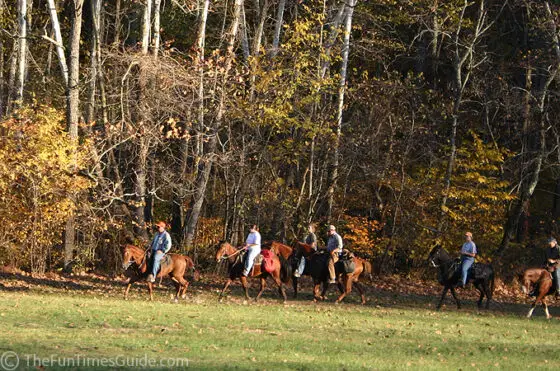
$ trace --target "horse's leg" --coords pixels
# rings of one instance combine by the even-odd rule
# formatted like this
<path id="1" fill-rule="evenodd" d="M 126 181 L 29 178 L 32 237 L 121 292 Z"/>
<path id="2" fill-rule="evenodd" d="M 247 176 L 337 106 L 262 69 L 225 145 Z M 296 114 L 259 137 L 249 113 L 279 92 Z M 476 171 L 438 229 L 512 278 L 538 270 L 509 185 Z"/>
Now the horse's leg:
<path id="1" fill-rule="evenodd" d="M 441 307 L 448 290 L 449 290 L 449 288 L 448 286 L 444 286 L 439 303 L 437 304 L 436 308 L 438 311 Z"/>
<path id="2" fill-rule="evenodd" d="M 184 284 L 183 285 L 183 289 L 181 294 L 181 298 L 184 299 L 186 298 L 187 289 L 188 289 L 190 282 L 184 279 L 183 280 Z"/>
<path id="3" fill-rule="evenodd" d="M 247 277 L 246 277 L 242 275 L 240 278 L 245 294 L 247 300 L 250 300 L 250 298 L 248 290 L 248 286 Z"/>
<path id="4" fill-rule="evenodd" d="M 280 274 L 278 271 L 278 274 L 274 276 L 273 277 L 275 281 L 278 286 L 280 295 L 282 296 L 284 304 L 285 303 L 287 302 L 287 296 L 282 282 L 280 278 Z"/>
<path id="5" fill-rule="evenodd" d="M 475 288 L 479 291 L 480 297 L 479 295 L 479 299 L 477 302 L 477 306 L 478 310 L 480 310 L 482 305 L 483 299 L 485 295 L 484 287 L 478 282 L 474 282 L 474 284 Z"/>
<path id="6" fill-rule="evenodd" d="M 314 301 L 316 301 L 321 300 L 320 292 L 320 288 L 321 282 L 319 281 L 315 281 L 314 279 L 314 285 L 313 289 L 314 297 Z"/>
<path id="7" fill-rule="evenodd" d="M 362 304 L 366 304 L 365 291 L 362 285 L 359 281 L 355 281 L 355 286 L 358 291 L 358 292 L 361 297 L 361 302 Z"/>
<path id="8" fill-rule="evenodd" d="M 133 283 L 137 282 L 139 278 L 136 276 L 137 277 L 130 278 L 130 279 L 127 284 L 125 290 L 124 295 L 124 299 L 127 300 L 128 300 L 128 294 L 131 287 Z"/>
<path id="9" fill-rule="evenodd" d="M 321 299 L 323 300 L 327 300 L 326 293 L 329 287 L 329 285 L 328 281 L 323 281 L 322 286 Z"/>
<path id="10" fill-rule="evenodd" d="M 485 308 L 488 309 L 493 295 L 491 287 L 492 284 L 490 280 L 490 282 L 486 281 L 484 284 L 484 287 L 487 299 Z"/>
<path id="11" fill-rule="evenodd" d="M 456 294 L 455 289 L 456 288 L 452 287 L 450 289 L 453 297 L 456 302 L 457 306 L 457 309 L 461 309 L 461 303 L 457 295 Z"/>
<path id="12" fill-rule="evenodd" d="M 292 284 L 294 292 L 294 298 L 297 298 L 298 280 L 298 278 L 296 277 L 292 277 Z"/>
<path id="13" fill-rule="evenodd" d="M 266 278 L 262 277 L 260 279 L 260 290 L 255 298 L 255 301 L 259 301 L 258 300 L 261 296 L 265 289 L 266 285 Z"/>
<path id="14" fill-rule="evenodd" d="M 153 301 L 153 284 L 152 282 L 148 282 L 148 288 L 150 299 L 150 301 Z"/>
<path id="15" fill-rule="evenodd" d="M 223 289 L 220 294 L 219 299 L 220 303 L 223 299 L 223 297 L 227 289 L 232 282 L 232 280 L 233 279 L 229 278 L 226 283 Z"/>
<path id="16" fill-rule="evenodd" d="M 344 285 L 345 289 L 335 302 L 337 304 L 338 304 L 344 299 L 346 295 L 350 293 L 352 289 L 352 280 L 347 276 L 349 275 L 345 274 L 343 276 Z"/>
<path id="17" fill-rule="evenodd" d="M 546 302 L 546 298 L 547 297 L 543 298 L 542 303 L 546 316 L 547 319 L 551 319 L 552 317 L 549 312 L 548 307 Z"/>

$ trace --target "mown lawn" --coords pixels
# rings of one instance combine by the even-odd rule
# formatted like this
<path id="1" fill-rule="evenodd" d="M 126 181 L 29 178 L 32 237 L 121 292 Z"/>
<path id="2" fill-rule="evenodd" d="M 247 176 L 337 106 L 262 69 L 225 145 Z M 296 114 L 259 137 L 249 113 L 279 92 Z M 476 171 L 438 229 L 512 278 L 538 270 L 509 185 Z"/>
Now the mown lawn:
<path id="1" fill-rule="evenodd" d="M 20 356 L 19 368 L 34 368 L 39 358 L 60 359 L 67 357 L 109 358 L 122 363 L 125 357 L 144 359 L 163 360 L 179 358 L 188 360 L 188 368 L 203 369 L 344 369 L 503 369 L 528 368 L 559 369 L 558 334 L 560 322 L 556 319 L 549 321 L 540 316 L 529 321 L 519 315 L 491 311 L 478 314 L 473 310 L 433 312 L 422 302 L 417 308 L 385 304 L 361 306 L 351 303 L 337 306 L 331 303 L 312 304 L 305 300 L 282 305 L 269 294 L 264 303 L 243 303 L 237 296 L 219 305 L 214 292 L 194 293 L 188 300 L 174 305 L 160 294 L 155 302 L 148 302 L 137 291 L 133 300 L 125 301 L 115 294 L 54 290 L 29 290 L 1 292 L 0 309 L 0 352 L 13 351 Z M 47 369 L 60 368 L 49 364 Z"/>

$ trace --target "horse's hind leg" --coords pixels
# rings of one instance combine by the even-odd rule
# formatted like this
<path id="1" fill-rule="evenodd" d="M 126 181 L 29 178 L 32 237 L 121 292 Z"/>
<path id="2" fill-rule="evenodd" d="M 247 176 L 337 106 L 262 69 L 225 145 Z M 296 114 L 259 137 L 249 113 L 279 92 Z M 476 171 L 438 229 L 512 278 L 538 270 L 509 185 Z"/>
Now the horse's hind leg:
<path id="1" fill-rule="evenodd" d="M 483 285 L 479 283 L 474 283 L 475 288 L 479 291 L 480 297 L 479 295 L 479 299 L 477 302 L 477 306 L 478 310 L 480 310 L 482 306 L 483 298 L 484 300 L 485 292 L 484 285 Z"/>
<path id="2" fill-rule="evenodd" d="M 531 306 L 531 307 L 526 317 L 529 318 L 531 318 L 534 310 L 536 306 L 536 299 Z"/>
<path id="3" fill-rule="evenodd" d="M 292 277 L 292 284 L 294 292 L 294 298 L 297 298 L 298 291 L 298 278 L 294 277 Z"/>
<path id="4" fill-rule="evenodd" d="M 364 292 L 364 288 L 363 288 L 361 283 L 357 281 L 354 282 L 355 286 L 358 292 L 361 297 L 361 302 L 362 304 L 366 304 L 366 298 Z"/>
<path id="5" fill-rule="evenodd" d="M 260 280 L 260 289 L 256 297 L 255 296 L 255 301 L 258 301 L 265 289 L 266 285 L 266 279 L 261 277 Z"/>
<path id="6" fill-rule="evenodd" d="M 152 282 L 148 282 L 148 287 L 149 295 L 150 299 L 148 300 L 153 301 L 153 284 Z"/>
<path id="7" fill-rule="evenodd" d="M 542 303 L 546 316 L 547 319 L 551 319 L 552 317 L 549 312 L 548 307 L 546 303 L 545 299 L 543 299 Z"/>
<path id="8" fill-rule="evenodd" d="M 275 281 L 278 286 L 280 295 L 282 296 L 284 304 L 285 303 L 287 302 L 287 296 L 283 286 L 283 284 L 280 278 L 278 277 L 273 277 Z"/>

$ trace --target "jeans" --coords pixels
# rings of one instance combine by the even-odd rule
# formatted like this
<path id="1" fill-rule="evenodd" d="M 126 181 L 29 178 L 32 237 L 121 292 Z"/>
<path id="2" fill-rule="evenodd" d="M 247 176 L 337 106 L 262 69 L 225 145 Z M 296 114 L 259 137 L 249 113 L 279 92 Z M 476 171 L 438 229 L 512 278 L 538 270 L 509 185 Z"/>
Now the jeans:
<path id="1" fill-rule="evenodd" d="M 461 278 L 463 286 L 465 286 L 467 282 L 467 279 L 468 271 L 473 264 L 476 258 L 472 257 L 463 255 L 462 257 L 461 255 L 462 273 Z"/>
<path id="2" fill-rule="evenodd" d="M 556 283 L 556 289 L 559 294 L 560 292 L 560 268 L 556 268 L 552 273 L 554 281 L 555 280 L 556 280 L 555 285 Z"/>
<path id="3" fill-rule="evenodd" d="M 159 251 L 154 251 L 151 253 L 155 255 L 153 255 L 153 261 L 152 274 L 155 278 L 157 275 L 158 271 L 160 267 L 160 263 L 164 256 L 163 252 L 158 250 Z"/>
<path id="4" fill-rule="evenodd" d="M 297 270 L 296 270 L 297 272 L 300 276 L 304 274 L 303 273 L 305 269 L 306 261 L 306 259 L 303 255 L 300 259 L 300 261 Z"/>
<path id="5" fill-rule="evenodd" d="M 245 268 L 243 272 L 243 276 L 248 276 L 254 263 L 254 260 L 261 251 L 261 248 L 258 244 L 257 246 L 253 246 L 248 248 L 245 263 Z"/>

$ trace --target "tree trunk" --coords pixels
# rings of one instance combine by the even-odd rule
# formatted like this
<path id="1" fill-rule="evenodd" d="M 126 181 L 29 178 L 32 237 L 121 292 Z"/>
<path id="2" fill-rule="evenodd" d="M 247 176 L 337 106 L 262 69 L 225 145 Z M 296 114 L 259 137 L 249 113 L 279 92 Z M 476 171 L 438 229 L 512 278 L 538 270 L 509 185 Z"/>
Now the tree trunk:
<path id="1" fill-rule="evenodd" d="M 68 66 L 66 61 L 66 57 L 64 51 L 63 43 L 56 7 L 55 0 L 48 0 L 48 7 L 51 19 L 52 29 L 54 36 L 55 45 L 63 80 L 65 87 L 69 86 L 68 85 Z M 92 0 L 92 3 L 96 1 L 97 0 Z"/>
<path id="2" fill-rule="evenodd" d="M 69 136 L 72 141 L 77 142 L 78 138 L 78 126 L 80 113 L 79 108 L 79 58 L 81 31 L 83 0 L 74 0 L 72 8 L 72 24 L 70 38 L 69 57 L 70 61 L 69 72 L 69 84 L 67 90 L 67 125 Z M 73 213 L 67 221 L 64 236 L 64 249 L 65 253 L 64 262 L 64 267 L 66 271 L 71 270 L 71 264 L 75 247 L 75 221 Z"/>
<path id="3" fill-rule="evenodd" d="M 157 58 L 159 52 L 160 44 L 160 31 L 161 25 L 160 27 L 161 11 L 161 0 L 154 0 L 154 21 L 153 38 L 152 43 L 153 41 L 153 51 L 152 51 L 155 58 Z"/>
<path id="4" fill-rule="evenodd" d="M 328 192 L 328 219 L 330 222 L 334 203 L 334 192 L 337 186 L 339 169 L 339 151 L 342 132 L 342 126 L 344 106 L 344 101 L 346 86 L 348 61 L 350 45 L 350 40 L 352 29 L 352 25 L 353 13 L 357 0 L 349 0 L 346 15 L 343 46 L 342 53 L 342 64 L 340 74 L 340 78 L 338 96 L 338 102 L 337 119 L 336 134 L 333 155 L 333 162 L 330 182 L 330 186 Z"/>
<path id="5" fill-rule="evenodd" d="M 150 43 L 151 25 L 151 20 L 152 0 L 145 0 L 145 4 L 143 13 L 142 30 L 142 45 L 141 49 L 143 55 L 147 55 L 148 53 Z"/>
<path id="6" fill-rule="evenodd" d="M 286 0 L 280 0 L 278 4 L 274 34 L 272 48 L 270 52 L 270 57 L 275 57 L 279 50 L 280 39 L 283 22 L 284 13 L 286 2 Z"/>
<path id="7" fill-rule="evenodd" d="M 23 101 L 23 97 L 25 81 L 27 46 L 27 0 L 18 0 L 18 10 L 19 40 L 18 56 L 17 79 L 16 93 L 15 96 L 16 105 L 21 105 Z"/>
<path id="8" fill-rule="evenodd" d="M 245 0 L 235 0 L 234 17 L 230 29 L 225 61 L 225 66 L 222 78 L 220 97 L 217 109 L 216 117 L 206 151 L 207 157 L 202 169 L 199 173 L 195 185 L 196 189 L 193 198 L 192 206 L 185 227 L 185 243 L 188 247 L 192 246 L 198 221 L 200 215 L 213 162 L 213 155 L 216 149 L 218 132 L 223 119 L 225 107 L 225 96 L 226 94 L 225 87 L 234 56 L 234 48 L 236 36 L 238 32 L 243 4 Z"/>

